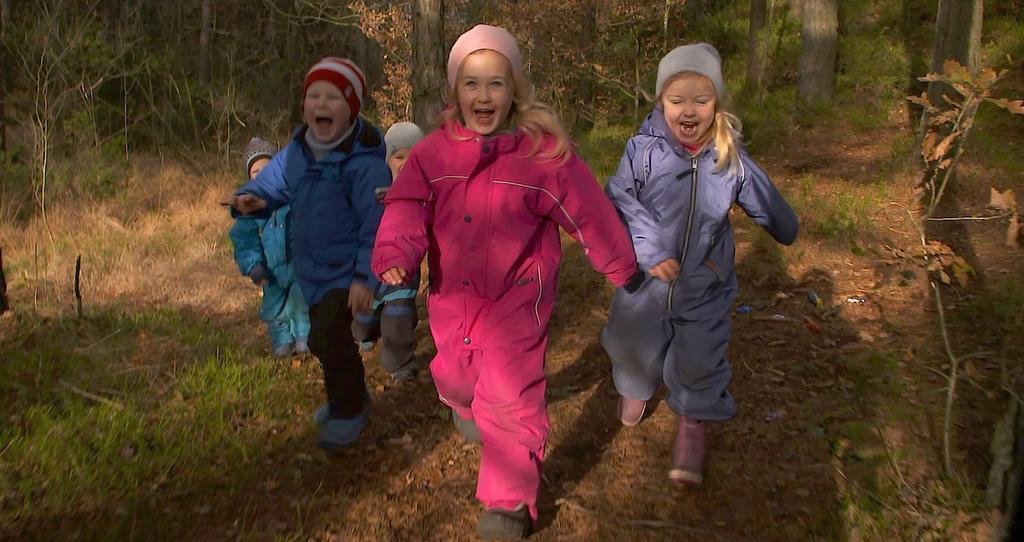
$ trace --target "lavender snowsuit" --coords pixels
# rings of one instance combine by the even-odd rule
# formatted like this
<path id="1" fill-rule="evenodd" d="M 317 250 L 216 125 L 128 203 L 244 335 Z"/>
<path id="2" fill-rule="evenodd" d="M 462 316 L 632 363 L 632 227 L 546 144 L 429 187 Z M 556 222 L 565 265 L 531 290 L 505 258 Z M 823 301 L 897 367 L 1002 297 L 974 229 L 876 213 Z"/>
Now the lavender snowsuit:
<path id="1" fill-rule="evenodd" d="M 693 157 L 669 132 L 661 110 L 657 107 L 627 144 L 616 173 L 610 179 L 605 189 L 631 234 L 640 269 L 647 271 L 667 258 L 676 258 L 682 263 L 678 279 L 670 284 L 648 275 L 639 290 L 631 294 L 620 288 L 616 291 L 601 342 L 612 360 L 614 384 L 621 395 L 633 399 L 649 400 L 662 381 L 669 390 L 667 403 L 677 414 L 703 420 L 726 420 L 736 415 L 736 403 L 726 389 L 733 370 L 724 355 L 731 335 L 731 309 L 737 289 L 734 267 L 735 245 L 728 213 L 734 201 L 779 243 L 789 245 L 795 240 L 799 224 L 796 215 L 765 174 L 741 148 L 735 170 L 714 171 L 717 151 L 712 142 Z"/>
<path id="2" fill-rule="evenodd" d="M 485 139 L 454 121 L 433 132 L 415 146 L 387 196 L 386 205 L 373 252 L 372 268 L 378 276 L 395 266 L 413 274 L 426 252 L 431 275 L 427 301 L 430 327 L 438 352 L 429 366 L 440 398 L 464 419 L 473 419 L 479 428 L 483 445 L 476 496 L 489 507 L 510 509 L 525 502 L 534 518 L 548 427 L 545 399 L 544 357 L 548 339 L 547 326 L 554 305 L 561 249 L 558 225 L 579 241 L 593 267 L 618 286 L 625 285 L 638 269 L 628 235 L 585 164 L 572 155 L 564 162 L 525 156 L 533 144 L 521 131 Z"/>

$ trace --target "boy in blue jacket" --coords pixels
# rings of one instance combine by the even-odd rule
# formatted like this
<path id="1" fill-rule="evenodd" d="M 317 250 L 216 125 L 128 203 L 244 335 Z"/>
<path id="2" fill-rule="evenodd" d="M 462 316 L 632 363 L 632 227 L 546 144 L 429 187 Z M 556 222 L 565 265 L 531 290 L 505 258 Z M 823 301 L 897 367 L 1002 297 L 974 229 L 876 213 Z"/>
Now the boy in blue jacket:
<path id="1" fill-rule="evenodd" d="M 274 355 L 278 357 L 287 357 L 295 353 L 301 354 L 310 352 L 307 343 L 310 327 L 308 306 L 295 280 L 290 243 L 290 205 L 285 205 L 272 212 L 269 218 L 243 217 L 236 220 L 229 234 L 234 246 L 234 257 L 241 273 L 250 278 L 255 285 L 261 286 L 263 291 L 260 316 L 266 323 Z M 244 168 L 247 179 L 252 180 L 267 165 L 278 150 L 274 144 L 254 136 L 244 151 Z"/>
<path id="2" fill-rule="evenodd" d="M 385 150 L 379 131 L 358 116 L 366 90 L 365 76 L 348 58 L 326 57 L 315 64 L 304 77 L 303 126 L 296 130 L 291 141 L 255 178 L 222 203 L 244 214 L 276 209 L 290 203 L 292 207 L 292 243 L 295 274 L 310 309 L 309 347 L 323 368 L 327 401 L 313 417 L 321 427 L 317 443 L 329 452 L 356 443 L 368 421 L 369 401 L 362 361 L 350 329 L 354 314 L 369 309 L 378 282 L 370 271 L 370 256 L 384 206 L 377 200 L 377 191 L 390 185 L 390 174 L 384 160 Z"/>

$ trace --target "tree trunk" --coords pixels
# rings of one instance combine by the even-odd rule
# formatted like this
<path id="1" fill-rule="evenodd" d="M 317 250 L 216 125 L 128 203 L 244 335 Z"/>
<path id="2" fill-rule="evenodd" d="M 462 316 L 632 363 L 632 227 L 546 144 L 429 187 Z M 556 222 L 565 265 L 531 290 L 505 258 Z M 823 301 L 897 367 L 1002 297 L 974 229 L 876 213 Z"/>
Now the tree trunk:
<path id="1" fill-rule="evenodd" d="M 412 47 L 413 64 L 412 75 L 412 97 L 414 122 L 424 128 L 432 125 L 441 109 L 443 97 L 441 90 L 445 88 L 446 74 L 444 67 L 444 30 L 443 26 L 444 10 L 444 0 L 413 0 Z"/>
<path id="2" fill-rule="evenodd" d="M 766 0 L 751 0 L 750 21 L 748 39 L 747 64 L 745 86 L 745 92 L 759 101 L 762 95 L 764 71 L 767 58 L 768 40 L 770 29 L 766 29 Z"/>
<path id="3" fill-rule="evenodd" d="M 201 82 L 205 83 L 209 83 L 210 79 L 210 45 L 211 23 L 211 4 L 212 0 L 202 0 L 201 5 L 200 35 L 199 38 L 199 62 L 198 66 L 199 72 L 198 76 Z"/>
<path id="4" fill-rule="evenodd" d="M 9 306 L 6 295 L 7 287 L 6 279 L 4 274 L 3 265 L 2 248 L 0 248 L 0 314 L 2 314 L 8 310 Z"/>
<path id="5" fill-rule="evenodd" d="M 576 119 L 576 129 L 584 131 L 590 130 L 593 125 L 591 117 L 582 112 L 592 104 L 594 96 L 594 79 L 591 73 L 591 63 L 596 34 L 596 8 L 594 0 L 589 0 L 584 2 L 581 25 L 580 44 L 581 62 L 585 67 L 582 71 L 579 83 L 579 88 Z"/>
<path id="6" fill-rule="evenodd" d="M 662 42 L 663 40 L 662 48 L 663 52 L 668 52 L 668 33 L 670 14 L 671 0 L 665 0 L 663 8 L 662 33 Z"/>
<path id="7" fill-rule="evenodd" d="M 632 30 L 635 43 L 634 76 L 634 86 L 633 91 L 634 95 L 633 112 L 633 116 L 634 120 L 639 119 L 641 78 L 640 72 L 641 56 L 641 43 L 638 29 L 634 26 Z"/>
<path id="8" fill-rule="evenodd" d="M 105 32 L 108 42 L 113 43 L 116 38 L 120 12 L 121 8 L 119 0 L 104 0 L 102 4 L 101 18 L 105 27 Z"/>
<path id="9" fill-rule="evenodd" d="M 990 450 L 993 456 L 990 468 L 986 499 L 989 506 L 1003 511 L 1003 520 L 997 528 L 999 532 L 992 540 L 1008 541 L 1021 540 L 1024 533 L 1024 520 L 1021 515 L 1024 510 L 1024 501 L 1022 491 L 1024 484 L 1024 416 L 1015 397 L 1009 397 L 1008 407 L 1003 417 L 996 425 L 990 445 Z"/>
<path id="10" fill-rule="evenodd" d="M 798 21 L 802 21 L 803 15 L 804 9 L 803 9 L 805 0 L 788 0 L 789 16 Z"/>
<path id="11" fill-rule="evenodd" d="M 980 39 L 983 16 L 983 0 L 939 0 L 935 34 L 932 52 L 931 71 L 942 72 L 944 62 L 948 59 L 954 59 L 973 73 L 977 72 L 979 65 Z M 944 103 L 941 96 L 945 89 L 943 84 L 934 83 L 929 85 L 929 97 L 933 104 L 940 105 Z"/>
<path id="12" fill-rule="evenodd" d="M 7 82 L 9 78 L 8 70 L 10 65 L 7 58 L 5 42 L 6 36 L 6 27 L 8 26 L 10 17 L 10 0 L 0 0 L 0 153 L 6 153 L 7 148 L 6 129 L 7 125 L 6 120 L 6 110 L 5 105 L 8 85 Z M 2 278 L 2 270 L 0 270 L 0 278 Z"/>
<path id="13" fill-rule="evenodd" d="M 835 72 L 838 31 L 838 0 L 805 0 L 803 7 L 802 38 L 802 50 L 799 62 L 798 89 L 798 102 L 802 105 L 820 102 L 831 98 L 835 87 Z"/>

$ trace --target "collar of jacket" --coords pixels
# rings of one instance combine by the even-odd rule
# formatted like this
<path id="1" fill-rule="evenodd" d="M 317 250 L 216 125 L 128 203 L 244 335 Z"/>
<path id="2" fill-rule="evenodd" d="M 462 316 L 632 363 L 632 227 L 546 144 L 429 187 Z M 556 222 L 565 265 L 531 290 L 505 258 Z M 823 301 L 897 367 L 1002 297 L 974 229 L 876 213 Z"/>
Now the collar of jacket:
<path id="1" fill-rule="evenodd" d="M 687 158 L 692 156 L 690 152 L 672 135 L 670 130 L 665 122 L 663 111 L 659 106 L 655 106 L 651 113 L 647 116 L 642 125 L 639 133 L 664 139 L 676 155 Z M 713 142 L 709 142 L 702 147 L 698 152 L 698 158 L 702 159 L 711 153 L 717 150 Z"/>
<path id="2" fill-rule="evenodd" d="M 510 132 L 504 132 L 497 135 L 489 136 L 484 136 L 477 132 L 469 129 L 464 126 L 456 119 L 452 119 L 442 127 L 443 132 L 450 141 L 457 144 L 464 143 L 468 141 L 481 144 L 486 143 L 495 145 L 497 152 L 503 154 L 516 150 L 520 145 L 525 135 L 520 129 L 516 128 Z"/>
<path id="3" fill-rule="evenodd" d="M 354 151 L 374 151 L 373 147 L 382 147 L 379 135 L 374 127 L 364 122 L 361 117 L 356 117 L 355 124 L 348 137 L 343 140 L 323 158 L 322 162 L 337 162 L 350 155 Z M 304 124 L 296 129 L 293 134 L 293 140 L 297 141 L 308 158 L 312 161 L 313 157 L 312 153 L 305 143 L 305 134 L 309 127 Z M 373 130 L 373 134 L 367 133 Z"/>

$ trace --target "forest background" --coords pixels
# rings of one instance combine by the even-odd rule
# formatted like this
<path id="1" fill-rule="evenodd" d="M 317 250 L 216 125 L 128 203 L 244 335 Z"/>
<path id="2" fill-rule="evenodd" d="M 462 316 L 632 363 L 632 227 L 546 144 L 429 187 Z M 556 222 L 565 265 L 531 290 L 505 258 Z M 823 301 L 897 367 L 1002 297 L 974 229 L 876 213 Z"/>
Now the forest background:
<path id="1" fill-rule="evenodd" d="M 735 421 L 713 427 L 708 483 L 697 491 L 669 487 L 664 475 L 674 425 L 664 404 L 635 432 L 617 427 L 607 359 L 596 340 L 611 291 L 567 243 L 548 362 L 551 435 L 538 540 L 985 540 L 1016 536 L 1012 519 L 1024 464 L 1024 414 L 1021 409 L 1024 320 L 1024 258 L 1017 239 L 1017 195 L 1024 189 L 1024 7 L 1019 0 L 664 0 L 347 2 L 319 0 L 0 0 L 0 394 L 0 538 L 379 540 L 470 539 L 476 510 L 471 498 L 479 452 L 453 435 L 426 373 L 407 387 L 393 386 L 367 355 L 377 414 L 363 446 L 334 459 L 314 452 L 309 414 L 318 402 L 318 366 L 306 357 L 283 363 L 268 357 L 256 313 L 258 296 L 234 268 L 226 232 L 231 220 L 216 201 L 240 182 L 240 149 L 256 134 L 283 144 L 299 119 L 302 75 L 320 56 L 347 55 L 365 70 L 371 91 L 364 115 L 380 127 L 411 119 L 428 128 L 442 101 L 447 45 L 478 21 L 503 26 L 517 36 L 540 100 L 551 105 L 571 130 L 581 155 L 604 183 L 651 104 L 657 61 L 675 45 L 707 40 L 721 51 L 732 108 L 743 120 L 747 147 L 773 178 L 802 219 L 800 242 L 779 248 L 740 213 L 734 217 L 741 288 L 730 355 L 743 412 Z M 419 358 L 427 362 L 434 351 L 423 323 Z"/>

